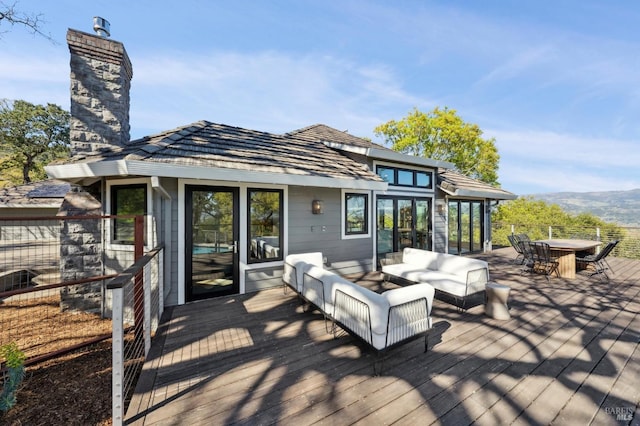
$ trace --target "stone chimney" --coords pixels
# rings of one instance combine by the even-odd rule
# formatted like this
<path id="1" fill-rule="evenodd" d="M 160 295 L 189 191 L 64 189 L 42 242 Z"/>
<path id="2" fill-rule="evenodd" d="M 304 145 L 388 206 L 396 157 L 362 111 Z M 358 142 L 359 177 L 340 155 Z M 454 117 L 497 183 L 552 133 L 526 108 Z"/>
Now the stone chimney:
<path id="1" fill-rule="evenodd" d="M 67 40 L 71 56 L 70 62 L 71 94 L 71 121 L 70 132 L 72 156 L 87 156 L 128 144 L 130 137 L 129 112 L 130 100 L 130 83 L 133 75 L 131 62 L 122 43 L 100 36 L 69 29 L 67 33 Z"/>

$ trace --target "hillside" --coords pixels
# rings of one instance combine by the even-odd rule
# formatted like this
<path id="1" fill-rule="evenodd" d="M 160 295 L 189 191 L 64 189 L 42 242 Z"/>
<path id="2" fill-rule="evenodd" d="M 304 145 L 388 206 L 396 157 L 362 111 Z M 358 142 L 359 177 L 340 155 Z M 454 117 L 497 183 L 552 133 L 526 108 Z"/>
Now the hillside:
<path id="1" fill-rule="evenodd" d="M 567 192 L 536 194 L 529 195 L 534 198 L 545 201 L 549 203 L 557 204 L 566 211 L 573 214 L 586 213 L 590 213 L 606 221 L 628 226 L 640 226 L 640 189 L 625 191 L 589 192 Z"/>

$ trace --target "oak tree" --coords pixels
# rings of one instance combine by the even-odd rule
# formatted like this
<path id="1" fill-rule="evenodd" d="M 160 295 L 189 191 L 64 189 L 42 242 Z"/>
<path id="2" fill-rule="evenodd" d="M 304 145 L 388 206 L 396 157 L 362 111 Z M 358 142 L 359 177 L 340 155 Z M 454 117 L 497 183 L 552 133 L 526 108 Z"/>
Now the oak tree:
<path id="1" fill-rule="evenodd" d="M 4 178 L 10 180 L 12 184 L 28 183 L 34 180 L 40 180 L 46 178 L 44 166 L 55 160 L 69 157 L 70 145 L 69 129 L 70 123 L 70 114 L 55 104 L 35 105 L 23 100 L 10 101 L 4 100 L 0 102 L 0 169 Z"/>
<path id="2" fill-rule="evenodd" d="M 476 124 L 466 123 L 457 115 L 456 110 L 446 108 L 442 109 L 436 107 L 432 112 L 425 113 L 415 109 L 404 118 L 399 121 L 392 120 L 375 128 L 374 133 L 385 138 L 385 142 L 390 143 L 393 150 L 406 154 L 451 162 L 460 173 L 498 187 L 498 171 L 499 155 L 493 138 L 486 139 L 482 137 L 483 132 Z"/>

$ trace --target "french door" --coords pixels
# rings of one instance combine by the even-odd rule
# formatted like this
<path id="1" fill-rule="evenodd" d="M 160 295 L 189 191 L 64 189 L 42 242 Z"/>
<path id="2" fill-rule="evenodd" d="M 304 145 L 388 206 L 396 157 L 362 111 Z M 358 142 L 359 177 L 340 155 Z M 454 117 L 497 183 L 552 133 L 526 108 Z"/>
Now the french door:
<path id="1" fill-rule="evenodd" d="M 377 201 L 376 219 L 377 233 L 377 255 L 379 260 L 387 253 L 402 251 L 405 247 L 409 247 L 432 250 L 432 224 L 431 215 L 432 202 L 430 198 L 403 197 L 397 196 L 378 196 Z"/>
<path id="2" fill-rule="evenodd" d="M 448 205 L 448 233 L 449 246 L 448 250 L 449 254 L 461 254 L 479 252 L 483 251 L 484 231 L 484 216 L 483 218 L 484 204 L 482 201 L 459 200 L 449 200 Z"/>
<path id="3" fill-rule="evenodd" d="M 239 293 L 239 264 L 238 247 L 239 233 L 238 206 L 239 192 L 237 188 L 198 186 L 187 186 L 185 193 L 185 249 L 185 273 L 186 297 L 187 301 Z"/>

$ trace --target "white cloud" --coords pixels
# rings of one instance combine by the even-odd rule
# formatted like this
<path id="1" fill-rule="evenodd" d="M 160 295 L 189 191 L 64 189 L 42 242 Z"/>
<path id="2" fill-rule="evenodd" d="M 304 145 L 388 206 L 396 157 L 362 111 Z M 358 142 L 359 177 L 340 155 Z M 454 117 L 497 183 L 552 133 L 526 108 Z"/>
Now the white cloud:
<path id="1" fill-rule="evenodd" d="M 426 102 L 410 94 L 401 85 L 393 70 L 387 66 L 374 64 L 360 64 L 327 55 L 313 55 L 295 56 L 277 52 L 268 51 L 249 54 L 226 52 L 214 52 L 204 55 L 165 55 L 139 58 L 134 61 L 134 82 L 132 86 L 132 115 L 143 121 L 132 125 L 151 128 L 161 125 L 156 118 L 170 112 L 187 120 L 181 124 L 202 119 L 270 131 L 282 132 L 320 122 L 343 129 L 348 129 L 355 134 L 370 137 L 375 126 L 400 114 L 405 115 L 411 106 Z"/>
<path id="2" fill-rule="evenodd" d="M 19 99 L 28 101 L 37 104 L 55 103 L 66 109 L 69 109 L 69 58 L 60 56 L 49 52 L 36 55 L 30 52 L 17 53 L 0 49 L 0 97 L 14 100 Z"/>
<path id="3" fill-rule="evenodd" d="M 523 157 L 531 161 L 542 161 L 587 167 L 607 169 L 613 167 L 623 168 L 628 167 L 636 167 L 640 162 L 640 150 L 638 146 L 638 142 L 611 138 L 596 138 L 545 131 L 524 130 L 520 131 L 494 130 L 484 132 L 491 137 L 495 137 L 499 152 L 510 156 Z"/>
<path id="4" fill-rule="evenodd" d="M 636 142 L 625 140 L 593 138 L 543 131 L 524 130 L 518 131 L 493 129 L 485 134 L 496 138 L 496 145 L 501 156 L 499 175 L 504 188 L 519 193 L 573 191 L 581 192 L 590 191 L 624 190 L 640 188 L 640 176 L 637 172 L 637 166 L 640 162 L 640 151 Z"/>

